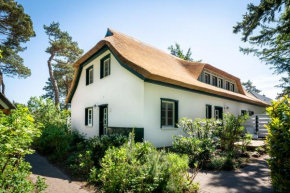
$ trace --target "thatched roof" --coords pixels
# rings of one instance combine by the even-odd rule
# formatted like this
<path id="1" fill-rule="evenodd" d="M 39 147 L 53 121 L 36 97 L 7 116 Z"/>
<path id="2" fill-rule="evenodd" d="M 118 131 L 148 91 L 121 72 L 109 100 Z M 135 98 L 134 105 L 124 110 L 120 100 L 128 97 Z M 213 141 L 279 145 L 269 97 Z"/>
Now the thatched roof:
<path id="1" fill-rule="evenodd" d="M 105 46 L 109 48 L 118 59 L 121 62 L 135 72 L 141 75 L 146 80 L 156 81 L 188 89 L 235 100 L 263 106 L 268 106 L 268 104 L 256 98 L 251 95 L 247 95 L 241 85 L 240 79 L 217 68 L 209 64 L 196 62 L 186 61 L 169 54 L 133 38 L 108 28 L 108 31 L 106 37 L 100 41 L 90 50 L 72 65 L 76 68 L 76 71 L 70 92 L 67 97 L 66 102 L 71 102 L 75 89 L 77 86 L 78 74 L 81 69 L 80 65 Z M 239 93 L 233 92 L 207 84 L 199 81 L 198 78 L 204 69 L 208 69 L 235 81 L 238 89 Z"/>

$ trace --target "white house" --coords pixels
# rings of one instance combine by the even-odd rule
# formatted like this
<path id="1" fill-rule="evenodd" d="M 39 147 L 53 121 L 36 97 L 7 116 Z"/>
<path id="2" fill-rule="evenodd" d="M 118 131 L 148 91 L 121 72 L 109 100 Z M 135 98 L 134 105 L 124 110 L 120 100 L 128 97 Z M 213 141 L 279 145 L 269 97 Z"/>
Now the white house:
<path id="1" fill-rule="evenodd" d="M 238 115 L 245 111 L 255 114 L 264 113 L 268 104 L 248 93 L 242 88 L 240 79 L 208 64 L 182 60 L 128 36 L 108 28 L 106 36 L 74 64 L 76 71 L 70 92 L 66 100 L 67 104 L 71 102 L 72 128 L 90 137 L 103 134 L 128 130 L 135 127 L 141 137 L 153 143 L 158 147 L 172 146 L 172 136 L 183 134 L 182 130 L 175 127 L 178 120 L 183 117 L 194 118 L 222 118 L 222 112 L 228 112 Z"/>

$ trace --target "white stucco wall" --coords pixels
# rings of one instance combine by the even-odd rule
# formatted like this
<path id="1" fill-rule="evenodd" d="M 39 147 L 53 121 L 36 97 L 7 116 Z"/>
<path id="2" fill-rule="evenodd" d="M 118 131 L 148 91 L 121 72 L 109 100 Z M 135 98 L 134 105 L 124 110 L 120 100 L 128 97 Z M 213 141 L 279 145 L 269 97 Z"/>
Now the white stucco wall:
<path id="1" fill-rule="evenodd" d="M 144 82 L 139 78 L 120 65 L 112 53 L 111 56 L 111 71 L 110 75 L 100 80 L 100 59 L 110 53 L 109 50 L 104 53 L 95 59 L 83 68 L 77 88 L 71 102 L 72 124 L 72 129 L 76 129 L 81 133 L 87 134 L 87 137 L 92 137 L 99 134 L 99 108 L 93 108 L 93 127 L 85 126 L 85 108 L 94 106 L 95 104 L 99 105 L 108 104 L 108 126 L 115 127 L 143 127 L 144 97 Z M 94 82 L 86 87 L 86 70 L 89 66 L 93 65 Z"/>
<path id="2" fill-rule="evenodd" d="M 85 108 L 97 105 L 108 104 L 108 126 L 113 127 L 137 127 L 144 128 L 144 138 L 158 147 L 168 146 L 172 146 L 172 136 L 177 135 L 184 134 L 182 129 L 172 128 L 174 129 L 160 129 L 161 102 L 160 98 L 174 99 L 179 101 L 179 119 L 183 117 L 193 118 L 205 118 L 206 104 L 212 105 L 212 117 L 214 114 L 214 106 L 229 107 L 229 109 L 223 111 L 239 115 L 242 110 L 253 111 L 258 114 L 264 113 L 265 108 L 247 104 L 196 93 L 145 82 L 123 67 L 119 63 L 111 53 L 111 74 L 107 77 L 100 79 L 100 59 L 111 52 L 108 50 L 83 68 L 77 88 L 71 102 L 72 122 L 72 129 L 77 130 L 81 133 L 87 134 L 87 138 L 99 135 L 99 108 L 93 108 L 93 127 L 85 126 Z M 94 64 L 94 80 L 93 84 L 86 86 L 86 69 Z"/>
<path id="3" fill-rule="evenodd" d="M 205 118 L 206 110 L 206 104 L 212 105 L 212 115 L 214 115 L 214 106 L 219 106 L 223 107 L 228 106 L 229 108 L 228 110 L 224 110 L 225 113 L 229 112 L 235 115 L 241 114 L 241 110 L 249 110 L 254 111 L 255 114 L 260 114 L 264 112 L 265 108 L 247 104 L 233 101 L 210 96 L 168 87 L 158 85 L 150 83 L 145 83 L 144 102 L 145 109 L 144 114 L 144 128 L 145 139 L 153 143 L 156 147 L 171 146 L 172 144 L 172 136 L 177 135 L 184 134 L 183 130 L 178 128 L 168 129 L 160 129 L 161 104 L 161 98 L 173 99 L 179 101 L 179 119 L 183 117 L 192 118 Z"/>

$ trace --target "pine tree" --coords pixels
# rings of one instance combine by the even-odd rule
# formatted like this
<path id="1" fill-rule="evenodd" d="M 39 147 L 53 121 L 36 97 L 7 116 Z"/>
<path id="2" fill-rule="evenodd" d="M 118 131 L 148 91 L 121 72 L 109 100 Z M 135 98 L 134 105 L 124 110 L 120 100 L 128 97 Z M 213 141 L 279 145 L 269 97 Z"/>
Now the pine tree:
<path id="1" fill-rule="evenodd" d="M 59 23 L 52 22 L 49 26 L 44 25 L 45 32 L 48 36 L 50 46 L 45 51 L 50 54 L 50 56 L 47 62 L 51 84 L 53 89 L 54 95 L 55 105 L 59 105 L 60 101 L 60 92 L 64 92 L 60 89 L 66 88 L 64 89 L 70 89 L 65 87 L 70 86 L 72 80 L 73 74 L 73 70 L 72 65 L 80 56 L 83 52 L 83 50 L 79 48 L 77 42 L 73 41 L 71 36 L 69 36 L 68 32 L 61 31 L 59 27 Z"/>
<path id="2" fill-rule="evenodd" d="M 242 33 L 242 41 L 248 42 L 253 46 L 250 48 L 240 48 L 241 51 L 246 54 L 252 54 L 258 57 L 262 61 L 271 66 L 271 69 L 274 69 L 274 73 L 281 74 L 285 72 L 288 74 L 290 73 L 290 4 L 290 0 L 261 0 L 259 5 L 249 4 L 247 8 L 248 12 L 243 16 L 243 22 L 238 22 L 236 26 L 234 26 L 234 33 Z M 287 78 L 282 78 L 282 81 L 287 80 Z M 256 32 L 258 28 L 260 31 Z"/>
<path id="3" fill-rule="evenodd" d="M 30 69 L 23 65 L 23 59 L 17 54 L 23 51 L 27 48 L 22 46 L 23 44 L 30 40 L 31 37 L 35 37 L 35 33 L 33 29 L 33 24 L 29 15 L 24 12 L 24 8 L 18 3 L 11 0 L 0 0 L 0 50 L 2 50 L 2 55 L 3 57 L 0 61 L 0 84 L 2 87 L 2 93 L 5 94 L 5 87 L 3 75 L 10 77 L 26 78 L 31 75 Z"/>
<path id="4" fill-rule="evenodd" d="M 253 85 L 253 81 L 252 83 L 249 79 L 247 82 L 242 82 L 242 84 L 246 90 L 248 92 L 252 92 L 259 93 L 262 91 L 258 89 L 257 90 L 256 86 Z"/>
<path id="5" fill-rule="evenodd" d="M 171 54 L 184 60 L 193 61 L 194 61 L 192 58 L 191 59 L 192 51 L 191 53 L 191 48 L 189 48 L 187 52 L 185 53 L 187 54 L 184 54 L 182 49 L 181 49 L 179 44 L 177 43 L 175 43 L 174 47 L 172 44 L 169 48 L 168 46 L 168 51 L 169 49 Z M 200 62 L 203 60 L 198 60 L 199 61 L 196 61 L 194 62 Z"/>

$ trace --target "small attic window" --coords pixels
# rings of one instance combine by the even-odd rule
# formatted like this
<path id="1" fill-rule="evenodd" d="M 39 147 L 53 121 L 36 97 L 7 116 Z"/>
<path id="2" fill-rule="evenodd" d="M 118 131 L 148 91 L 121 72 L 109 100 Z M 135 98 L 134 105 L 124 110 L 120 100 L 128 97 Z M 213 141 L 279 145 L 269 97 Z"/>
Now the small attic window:
<path id="1" fill-rule="evenodd" d="M 210 84 L 210 74 L 206 73 L 205 74 L 205 83 Z"/>
<path id="2" fill-rule="evenodd" d="M 110 54 L 101 59 L 101 71 L 100 69 L 101 74 L 100 77 L 101 79 L 105 77 L 110 75 L 111 65 Z"/>

